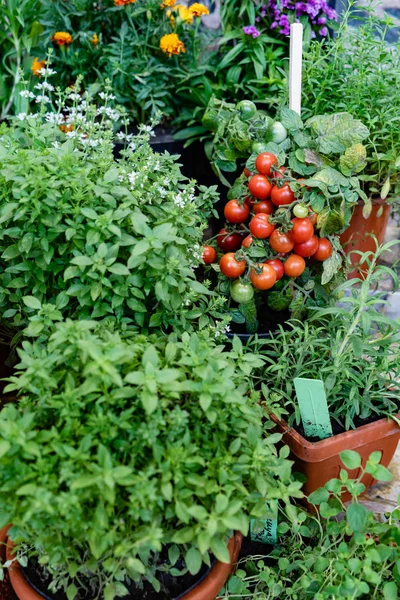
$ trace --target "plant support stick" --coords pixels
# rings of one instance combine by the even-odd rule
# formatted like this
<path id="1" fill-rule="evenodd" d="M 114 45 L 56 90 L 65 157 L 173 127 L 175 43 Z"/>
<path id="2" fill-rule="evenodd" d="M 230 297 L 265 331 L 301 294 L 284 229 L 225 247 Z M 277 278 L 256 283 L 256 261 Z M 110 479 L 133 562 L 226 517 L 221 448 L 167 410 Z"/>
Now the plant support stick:
<path id="1" fill-rule="evenodd" d="M 289 108 L 301 115 L 301 99 L 302 77 L 302 49 L 303 29 L 303 25 L 299 23 L 293 23 L 290 27 L 290 59 L 289 82 Z"/>

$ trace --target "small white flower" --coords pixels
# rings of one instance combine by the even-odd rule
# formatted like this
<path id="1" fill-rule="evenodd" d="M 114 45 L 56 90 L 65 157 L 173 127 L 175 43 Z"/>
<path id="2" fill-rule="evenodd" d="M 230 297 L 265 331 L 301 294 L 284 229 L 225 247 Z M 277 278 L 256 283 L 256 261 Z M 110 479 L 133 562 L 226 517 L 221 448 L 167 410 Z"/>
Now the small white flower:
<path id="1" fill-rule="evenodd" d="M 52 143 L 52 146 L 55 148 L 59 148 L 60 146 L 59 142 L 56 141 Z"/>
<path id="2" fill-rule="evenodd" d="M 26 119 L 27 115 L 27 113 L 22 112 L 18 114 L 17 117 L 20 121 L 24 121 Z"/>
<path id="3" fill-rule="evenodd" d="M 68 131 L 66 134 L 67 137 L 71 138 L 75 138 L 77 135 L 76 131 Z"/>
<path id="4" fill-rule="evenodd" d="M 133 172 L 129 174 L 128 173 L 128 178 L 131 185 L 134 186 L 137 177 L 137 173 Z"/>
<path id="5" fill-rule="evenodd" d="M 20 96 L 24 98 L 35 98 L 35 94 L 32 92 L 28 90 L 23 90 L 20 92 Z"/>
<path id="6" fill-rule="evenodd" d="M 39 71 L 37 72 L 42 76 L 50 76 L 56 74 L 56 71 L 48 67 L 44 67 Z"/>
<path id="7" fill-rule="evenodd" d="M 43 94 L 44 95 L 38 95 L 36 98 L 36 103 L 45 103 L 50 102 L 50 98 L 47 96 Z"/>
<path id="8" fill-rule="evenodd" d="M 80 94 L 73 92 L 69 94 L 69 99 L 74 100 L 75 100 L 79 101 L 81 97 Z"/>

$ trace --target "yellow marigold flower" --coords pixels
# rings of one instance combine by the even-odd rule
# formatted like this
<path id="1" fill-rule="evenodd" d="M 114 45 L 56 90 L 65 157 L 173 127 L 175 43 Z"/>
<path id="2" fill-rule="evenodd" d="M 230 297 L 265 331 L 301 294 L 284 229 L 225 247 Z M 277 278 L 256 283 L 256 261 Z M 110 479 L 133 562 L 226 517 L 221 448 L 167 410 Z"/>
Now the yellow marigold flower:
<path id="1" fill-rule="evenodd" d="M 193 16 L 190 10 L 191 9 L 186 6 L 182 5 L 175 5 L 173 8 L 174 11 L 179 13 L 179 15 L 182 21 L 192 23 L 193 21 Z"/>
<path id="2" fill-rule="evenodd" d="M 135 0 L 114 0 L 114 5 L 117 6 L 123 6 L 127 5 L 131 3 L 135 3 L 137 1 Z"/>
<path id="3" fill-rule="evenodd" d="M 65 32 L 57 32 L 52 36 L 52 41 L 61 46 L 67 45 L 71 44 L 73 40 L 71 35 L 69 33 Z"/>
<path id="4" fill-rule="evenodd" d="M 44 67 L 45 69 L 46 61 L 47 60 L 38 60 L 38 58 L 34 58 L 33 62 L 31 66 L 31 70 L 33 74 L 33 75 L 40 76 L 40 72 Z"/>
<path id="5" fill-rule="evenodd" d="M 160 49 L 166 54 L 170 57 L 173 55 L 177 55 L 181 53 L 185 53 L 186 51 L 184 44 L 179 38 L 177 34 L 171 33 L 172 34 L 167 34 L 162 37 L 160 41 Z"/>
<path id="6" fill-rule="evenodd" d="M 204 5 L 200 3 L 195 3 L 190 6 L 189 5 L 189 10 L 193 17 L 199 17 L 210 14 L 208 8 Z"/>
<path id="7" fill-rule="evenodd" d="M 173 29 L 175 25 L 175 17 L 173 13 L 177 11 L 182 21 L 191 24 L 193 21 L 193 17 L 189 10 L 187 6 L 181 5 L 174 5 L 171 10 L 166 11 L 167 16 L 170 17 L 170 22 Z"/>
<path id="8" fill-rule="evenodd" d="M 94 33 L 91 39 L 91 42 L 93 46 L 97 46 L 99 42 L 98 34 Z"/>
<path id="9" fill-rule="evenodd" d="M 64 133 L 70 132 L 74 130 L 74 125 L 72 124 L 68 125 L 59 125 L 59 129 Z"/>
<path id="10" fill-rule="evenodd" d="M 164 0 L 161 5 L 161 9 L 168 7 L 174 7 L 175 5 L 176 0 Z"/>

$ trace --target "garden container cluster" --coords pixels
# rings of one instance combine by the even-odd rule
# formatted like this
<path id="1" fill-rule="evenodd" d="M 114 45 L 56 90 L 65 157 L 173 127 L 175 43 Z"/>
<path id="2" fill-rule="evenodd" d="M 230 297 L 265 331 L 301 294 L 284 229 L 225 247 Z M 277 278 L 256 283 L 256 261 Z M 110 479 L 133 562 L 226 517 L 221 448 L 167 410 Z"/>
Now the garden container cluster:
<path id="1" fill-rule="evenodd" d="M 396 292 L 399 284 L 396 266 L 382 263 L 398 242 L 382 243 L 390 212 L 395 217 L 399 187 L 400 143 L 398 120 L 399 49 L 386 43 L 391 19 L 381 20 L 370 5 L 359 9 L 352 1 L 340 19 L 326 1 L 224 0 L 217 29 L 207 4 L 169 0 L 68 0 L 56 2 L 6 0 L 0 7 L 0 287 L 1 342 L 0 425 L 0 600 L 208 600 L 237 598 L 354 599 L 396 600 L 400 589 L 400 509 L 393 505 L 381 519 L 363 502 L 363 494 L 376 482 L 391 481 L 389 466 L 400 438 L 400 351 L 398 322 L 385 315 L 389 292 L 380 285 L 385 278 Z M 287 107 L 287 65 L 290 24 L 297 21 L 304 25 L 303 105 L 301 116 Z"/>

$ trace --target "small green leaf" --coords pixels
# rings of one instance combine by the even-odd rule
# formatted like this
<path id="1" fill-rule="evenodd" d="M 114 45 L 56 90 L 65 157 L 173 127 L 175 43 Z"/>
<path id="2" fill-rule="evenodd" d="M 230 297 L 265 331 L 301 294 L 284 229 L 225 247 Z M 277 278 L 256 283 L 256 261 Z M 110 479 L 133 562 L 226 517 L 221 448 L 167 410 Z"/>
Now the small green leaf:
<path id="1" fill-rule="evenodd" d="M 230 557 L 226 542 L 219 538 L 212 538 L 211 543 L 211 549 L 216 558 L 221 562 L 230 564 Z"/>
<path id="2" fill-rule="evenodd" d="M 398 598 L 398 589 L 397 584 L 393 581 L 389 581 L 384 584 L 383 588 L 383 592 L 384 600 L 397 600 Z"/>
<path id="3" fill-rule="evenodd" d="M 74 585 L 76 584 L 71 583 L 68 587 L 66 593 L 68 600 L 74 600 L 76 596 L 78 591 L 76 586 Z"/>
<path id="4" fill-rule="evenodd" d="M 114 263 L 114 264 L 108 267 L 108 271 L 114 274 L 119 275 L 124 275 L 128 276 L 130 275 L 130 271 L 129 270 L 126 266 L 121 263 Z"/>
<path id="5" fill-rule="evenodd" d="M 187 568 L 191 575 L 196 575 L 200 571 L 202 564 L 202 557 L 200 553 L 196 548 L 192 546 L 187 552 L 185 556 L 185 560 Z"/>
<path id="6" fill-rule="evenodd" d="M 6 440 L 0 440 L 0 459 L 8 452 L 11 446 L 10 442 L 9 442 Z"/>
<path id="7" fill-rule="evenodd" d="M 329 500 L 330 495 L 327 489 L 323 488 L 320 488 L 308 495 L 308 500 L 311 504 L 318 505 Z"/>
<path id="8" fill-rule="evenodd" d="M 24 296 L 23 299 L 24 304 L 29 308 L 35 309 L 36 310 L 40 310 L 41 308 L 41 303 L 38 299 L 33 296 Z"/>
<path id="9" fill-rule="evenodd" d="M 344 465 L 347 469 L 352 470 L 360 467 L 361 465 L 361 459 L 360 455 L 356 452 L 352 450 L 345 450 L 340 453 L 340 458 Z"/>
<path id="10" fill-rule="evenodd" d="M 367 521 L 368 515 L 368 511 L 364 505 L 353 503 L 347 509 L 346 513 L 347 521 L 351 529 L 355 532 L 364 532 Z"/>

